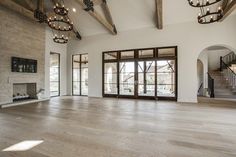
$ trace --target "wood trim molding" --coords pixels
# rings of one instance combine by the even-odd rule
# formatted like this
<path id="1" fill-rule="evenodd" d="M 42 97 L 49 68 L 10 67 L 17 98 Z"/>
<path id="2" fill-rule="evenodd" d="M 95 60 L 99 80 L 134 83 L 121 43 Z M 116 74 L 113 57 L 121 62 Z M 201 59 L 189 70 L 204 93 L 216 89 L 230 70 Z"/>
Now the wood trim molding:
<path id="1" fill-rule="evenodd" d="M 31 11 L 25 8 L 11 0 L 0 0 L 0 4 L 5 7 L 14 11 L 23 15 L 24 16 L 29 18 L 35 21 L 34 17 L 34 13 Z"/>
<path id="2" fill-rule="evenodd" d="M 156 16 L 157 28 L 159 29 L 163 29 L 163 4 L 162 0 L 155 0 L 156 10 Z"/>

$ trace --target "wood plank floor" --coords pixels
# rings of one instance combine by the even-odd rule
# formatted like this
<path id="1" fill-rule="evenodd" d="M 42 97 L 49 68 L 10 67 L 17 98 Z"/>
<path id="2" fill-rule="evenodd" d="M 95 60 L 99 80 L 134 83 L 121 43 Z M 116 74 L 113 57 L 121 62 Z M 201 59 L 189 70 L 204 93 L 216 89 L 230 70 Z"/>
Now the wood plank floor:
<path id="1" fill-rule="evenodd" d="M 0 157 L 236 157 L 236 108 L 205 105 L 199 104 L 180 104 L 173 102 L 163 102 L 143 100 L 111 99 L 106 99 L 79 97 L 63 97 L 61 98 L 54 98 L 47 102 L 14 107 L 0 110 Z M 5 148 L 25 140 L 43 140 L 43 143 L 28 151 L 20 152 L 2 152 Z"/>

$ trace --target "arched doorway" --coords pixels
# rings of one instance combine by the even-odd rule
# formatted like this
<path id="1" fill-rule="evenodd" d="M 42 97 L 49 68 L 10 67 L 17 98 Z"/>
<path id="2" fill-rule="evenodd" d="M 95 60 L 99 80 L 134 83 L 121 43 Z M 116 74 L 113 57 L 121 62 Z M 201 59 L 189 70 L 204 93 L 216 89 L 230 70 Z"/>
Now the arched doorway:
<path id="1" fill-rule="evenodd" d="M 222 45 L 213 45 L 206 48 L 199 54 L 197 62 L 197 66 L 198 88 L 198 96 L 212 97 L 221 98 L 231 98 L 236 99 L 236 89 L 235 91 L 236 83 L 236 71 L 234 71 L 234 67 L 236 67 L 236 55 L 234 49 L 228 46 Z"/>

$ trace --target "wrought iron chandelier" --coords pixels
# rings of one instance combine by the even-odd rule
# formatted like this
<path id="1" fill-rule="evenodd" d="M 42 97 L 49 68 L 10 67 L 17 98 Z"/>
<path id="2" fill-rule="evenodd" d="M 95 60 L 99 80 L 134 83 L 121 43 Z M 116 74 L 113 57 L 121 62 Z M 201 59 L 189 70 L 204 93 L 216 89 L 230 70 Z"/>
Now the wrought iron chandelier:
<path id="1" fill-rule="evenodd" d="M 55 3 L 57 4 L 53 7 L 54 13 L 54 14 L 49 17 L 48 16 L 47 22 L 48 26 L 52 29 L 53 35 L 53 41 L 57 43 L 64 44 L 68 42 L 70 33 L 73 29 L 73 23 L 69 18 L 68 16 L 69 10 L 68 8 L 65 8 L 63 0 L 61 0 L 60 3 Z"/>
<path id="2" fill-rule="evenodd" d="M 190 6 L 201 9 L 200 10 L 200 13 L 198 15 L 198 23 L 203 24 L 208 24 L 216 22 L 220 20 L 223 16 L 223 12 L 222 8 L 225 7 L 221 5 L 223 5 L 223 0 L 188 0 Z"/>

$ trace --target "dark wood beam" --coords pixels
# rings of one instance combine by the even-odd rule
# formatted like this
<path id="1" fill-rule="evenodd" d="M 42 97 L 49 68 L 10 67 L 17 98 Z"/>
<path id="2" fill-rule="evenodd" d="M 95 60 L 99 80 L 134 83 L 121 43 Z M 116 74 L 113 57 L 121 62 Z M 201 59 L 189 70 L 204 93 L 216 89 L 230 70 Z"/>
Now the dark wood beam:
<path id="1" fill-rule="evenodd" d="M 11 0 L 0 0 L 0 4 L 5 7 L 14 11 L 22 15 L 31 19 L 35 20 L 34 17 L 34 13 L 31 11 L 18 4 Z"/>
<path id="2" fill-rule="evenodd" d="M 157 28 L 159 29 L 163 29 L 163 4 L 162 0 L 155 0 L 156 12 L 156 20 Z"/>
<path id="3" fill-rule="evenodd" d="M 38 9 L 42 12 L 44 12 L 44 0 L 38 0 L 37 5 L 37 9 Z"/>
<path id="4" fill-rule="evenodd" d="M 103 0 L 102 7 L 106 18 L 108 22 L 112 25 L 113 25 L 113 26 L 116 32 L 116 28 L 114 23 L 113 20 L 109 7 L 106 0 Z"/>
<path id="5" fill-rule="evenodd" d="M 93 4 L 96 5 L 101 5 L 103 2 L 103 0 L 92 0 Z"/>
<path id="6" fill-rule="evenodd" d="M 94 10 L 88 10 L 87 12 L 101 24 L 114 35 L 118 34 L 117 33 L 116 28 L 105 19 L 96 11 Z M 87 8 L 87 7 L 83 2 L 83 0 L 76 0 L 83 8 Z"/>
<path id="7" fill-rule="evenodd" d="M 29 8 L 30 8 L 32 12 L 33 11 L 37 8 L 36 7 L 34 3 L 33 0 L 24 0 Z"/>
<path id="8" fill-rule="evenodd" d="M 228 0 L 228 5 L 224 8 L 223 9 L 223 18 L 219 21 L 222 21 L 228 17 L 236 8 L 236 0 Z"/>

